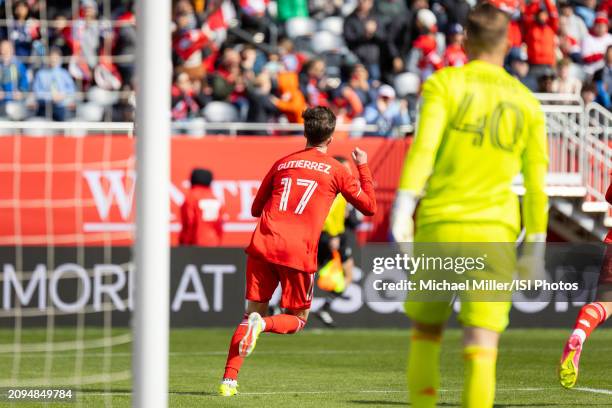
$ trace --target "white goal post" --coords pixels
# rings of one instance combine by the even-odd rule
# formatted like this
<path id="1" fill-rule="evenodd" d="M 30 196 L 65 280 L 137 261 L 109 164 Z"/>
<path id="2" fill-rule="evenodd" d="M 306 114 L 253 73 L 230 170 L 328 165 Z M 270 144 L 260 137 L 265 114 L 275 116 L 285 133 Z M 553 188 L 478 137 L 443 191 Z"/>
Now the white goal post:
<path id="1" fill-rule="evenodd" d="M 169 295 L 169 200 L 171 120 L 170 116 L 171 58 L 171 2 L 167 0 L 156 2 L 138 0 L 136 9 L 137 27 L 137 48 L 136 65 L 137 85 L 136 134 L 137 170 L 136 237 L 134 250 L 136 271 L 135 288 L 133 371 L 133 392 L 132 405 L 136 408 L 166 408 L 168 403 Z"/>

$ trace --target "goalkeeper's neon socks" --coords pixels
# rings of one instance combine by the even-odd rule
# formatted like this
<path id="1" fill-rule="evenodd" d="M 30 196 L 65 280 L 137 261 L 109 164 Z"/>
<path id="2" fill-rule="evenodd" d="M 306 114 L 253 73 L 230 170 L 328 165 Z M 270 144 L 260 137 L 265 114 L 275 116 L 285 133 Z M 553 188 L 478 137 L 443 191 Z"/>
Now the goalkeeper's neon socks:
<path id="1" fill-rule="evenodd" d="M 243 338 L 247 330 L 248 320 L 248 314 L 245 313 L 241 322 L 236 328 L 234 333 L 231 339 L 225 368 L 224 377 L 226 379 L 236 380 L 244 358 L 239 355 L 239 343 Z"/>
<path id="2" fill-rule="evenodd" d="M 598 302 L 593 302 L 582 307 L 577 317 L 572 334 L 572 336 L 578 336 L 582 345 L 597 326 L 605 321 L 608 317 L 605 308 Z"/>
<path id="3" fill-rule="evenodd" d="M 227 378 L 224 378 L 221 383 L 218 390 L 218 394 L 221 396 L 228 397 L 233 396 L 237 394 L 237 391 L 238 385 L 236 380 Z"/>
<path id="4" fill-rule="evenodd" d="M 468 346 L 464 348 L 465 373 L 462 408 L 488 408 L 493 407 L 495 393 L 496 371 L 497 348 L 474 346 Z"/>
<path id="5" fill-rule="evenodd" d="M 244 336 L 240 342 L 238 347 L 240 356 L 242 357 L 246 357 L 250 355 L 254 349 L 258 338 L 260 333 L 264 330 L 265 326 L 264 320 L 258 312 L 254 312 L 249 315 L 247 322 L 247 330 Z"/>
<path id="6" fill-rule="evenodd" d="M 304 328 L 306 321 L 296 316 L 287 314 L 281 314 L 263 318 L 264 325 L 263 332 L 269 332 L 279 334 L 292 334 L 297 332 Z"/>
<path id="7" fill-rule="evenodd" d="M 408 379 L 409 399 L 413 407 L 420 408 L 435 408 L 437 400 L 440 382 L 439 365 L 440 346 L 441 336 L 421 332 L 413 328 L 413 333 L 411 339 L 407 373 Z"/>
<path id="8" fill-rule="evenodd" d="M 572 388 L 576 383 L 578 376 L 580 355 L 582 350 L 582 341 L 580 337 L 576 335 L 571 335 L 564 348 L 558 372 L 560 384 L 566 388 Z"/>

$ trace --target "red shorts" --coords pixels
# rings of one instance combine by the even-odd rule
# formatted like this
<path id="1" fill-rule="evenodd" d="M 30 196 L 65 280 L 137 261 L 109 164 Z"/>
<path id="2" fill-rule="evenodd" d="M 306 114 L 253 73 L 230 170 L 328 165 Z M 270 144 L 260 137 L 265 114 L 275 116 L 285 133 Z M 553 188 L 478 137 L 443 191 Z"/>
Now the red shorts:
<path id="1" fill-rule="evenodd" d="M 282 294 L 280 305 L 283 308 L 294 310 L 310 309 L 314 285 L 314 274 L 304 272 L 288 267 L 267 262 L 249 255 L 247 258 L 246 275 L 246 299 L 251 301 L 263 303 L 268 302 L 272 296 L 279 283 L 281 284 Z"/>

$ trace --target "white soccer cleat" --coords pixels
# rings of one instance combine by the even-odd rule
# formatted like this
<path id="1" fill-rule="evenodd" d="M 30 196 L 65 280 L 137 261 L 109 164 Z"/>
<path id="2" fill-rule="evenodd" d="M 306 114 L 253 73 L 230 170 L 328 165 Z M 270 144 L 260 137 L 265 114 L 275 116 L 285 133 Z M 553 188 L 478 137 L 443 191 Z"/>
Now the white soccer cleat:
<path id="1" fill-rule="evenodd" d="M 263 319 L 259 313 L 254 312 L 249 315 L 248 320 L 248 324 L 247 331 L 245 335 L 242 339 L 239 344 L 239 353 L 241 357 L 246 357 L 250 355 L 254 349 L 259 335 L 264 329 L 265 325 Z"/>

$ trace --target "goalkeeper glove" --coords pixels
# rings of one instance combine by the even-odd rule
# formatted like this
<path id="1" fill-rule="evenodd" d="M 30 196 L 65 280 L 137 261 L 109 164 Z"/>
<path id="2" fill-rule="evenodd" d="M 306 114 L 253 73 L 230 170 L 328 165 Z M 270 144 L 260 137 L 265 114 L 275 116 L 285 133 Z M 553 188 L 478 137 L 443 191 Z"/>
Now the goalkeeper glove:
<path id="1" fill-rule="evenodd" d="M 396 242 L 412 242 L 413 240 L 414 228 L 413 215 L 416 204 L 416 197 L 411 191 L 403 191 L 399 190 L 397 194 L 393 207 L 391 215 L 391 231 L 393 238 Z"/>
<path id="2" fill-rule="evenodd" d="M 546 278 L 545 261 L 545 253 L 546 233 L 535 233 L 526 235 L 523 251 L 517 263 L 517 267 L 520 277 L 524 279 L 540 280 Z"/>

